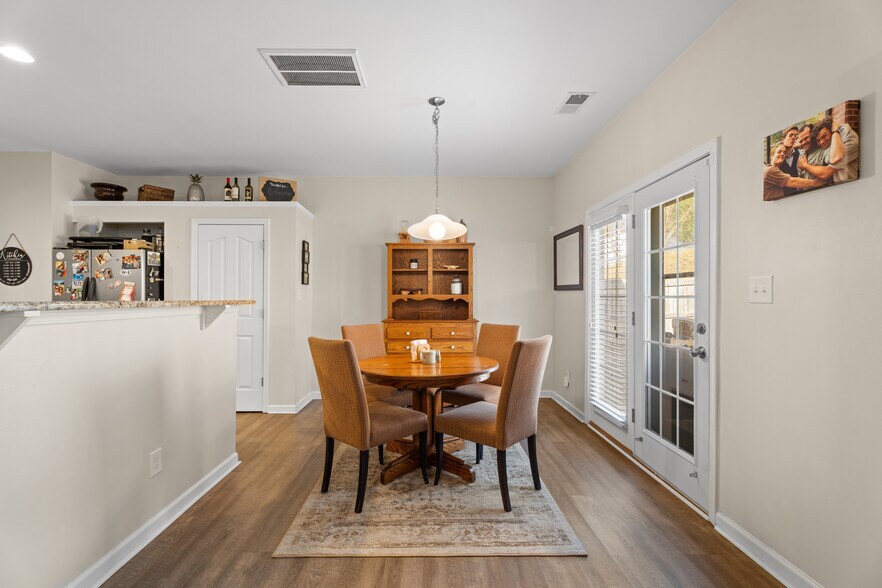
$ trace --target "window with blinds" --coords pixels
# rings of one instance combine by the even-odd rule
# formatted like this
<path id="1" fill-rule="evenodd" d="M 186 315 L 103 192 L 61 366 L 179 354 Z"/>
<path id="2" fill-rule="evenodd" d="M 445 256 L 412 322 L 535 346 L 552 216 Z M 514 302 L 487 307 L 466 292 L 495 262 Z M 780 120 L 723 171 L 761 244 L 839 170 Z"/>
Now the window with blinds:
<path id="1" fill-rule="evenodd" d="M 626 216 L 623 215 L 591 227 L 589 235 L 590 316 L 589 323 L 588 384 L 590 402 L 624 427 L 627 419 L 628 319 L 627 274 L 627 239 Z"/>

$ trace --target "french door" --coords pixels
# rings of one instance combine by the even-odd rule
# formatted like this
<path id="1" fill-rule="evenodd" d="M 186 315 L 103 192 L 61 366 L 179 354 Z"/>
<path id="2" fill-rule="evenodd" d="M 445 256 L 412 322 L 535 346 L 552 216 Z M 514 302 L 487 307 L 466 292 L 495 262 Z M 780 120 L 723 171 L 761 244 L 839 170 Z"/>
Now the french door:
<path id="1" fill-rule="evenodd" d="M 710 302 L 710 173 L 708 158 L 704 158 L 634 193 L 634 287 L 635 299 L 633 389 L 635 413 L 634 428 L 634 455 L 706 512 L 710 498 L 709 459 L 709 355 L 715 352 L 709 343 L 713 334 L 709 332 Z"/>

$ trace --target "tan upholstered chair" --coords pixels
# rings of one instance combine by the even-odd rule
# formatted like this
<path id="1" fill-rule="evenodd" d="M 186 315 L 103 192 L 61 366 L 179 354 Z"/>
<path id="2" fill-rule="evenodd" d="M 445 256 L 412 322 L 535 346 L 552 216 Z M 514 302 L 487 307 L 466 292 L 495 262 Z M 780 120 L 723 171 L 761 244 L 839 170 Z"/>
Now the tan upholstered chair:
<path id="1" fill-rule="evenodd" d="M 366 396 L 353 344 L 346 340 L 337 341 L 309 337 L 309 343 L 318 379 L 323 405 L 326 440 L 325 464 L 321 492 L 327 492 L 331 475 L 335 440 L 351 445 L 360 451 L 359 478 L 355 512 L 361 513 L 366 487 L 370 448 L 404 436 L 418 434 L 422 470 L 424 482 L 428 484 L 426 464 L 427 430 L 428 424 L 426 415 L 420 412 L 380 402 L 369 402 Z"/>
<path id="2" fill-rule="evenodd" d="M 553 337 L 547 335 L 537 339 L 517 341 L 512 349 L 497 405 L 483 401 L 475 402 L 435 416 L 436 447 L 443 447 L 443 435 L 448 434 L 496 448 L 500 489 L 505 512 L 511 511 L 506 468 L 506 448 L 527 438 L 533 480 L 535 489 L 541 490 L 536 451 L 538 400 L 545 368 Z M 434 484 L 439 484 L 444 452 L 440 451 L 436 453 L 436 472 Z"/>
<path id="3" fill-rule="evenodd" d="M 359 361 L 375 357 L 386 355 L 386 351 L 383 333 L 383 326 L 379 324 L 367 324 L 363 325 L 345 325 L 341 326 L 342 338 L 351 341 L 355 347 L 356 355 Z M 364 381 L 365 391 L 369 402 L 379 401 L 403 407 L 411 406 L 412 398 L 412 393 L 406 390 L 399 390 L 393 387 L 369 383 L 365 378 Z M 382 444 L 378 449 L 380 464 L 384 463 Z"/>
<path id="4" fill-rule="evenodd" d="M 510 353 L 520 334 L 520 325 L 502 325 L 483 323 L 480 329 L 476 352 L 478 356 L 491 357 L 499 363 L 499 368 L 490 374 L 489 378 L 483 382 L 461 386 L 452 390 L 444 390 L 442 398 L 443 402 L 459 406 L 481 401 L 497 404 Z M 483 446 L 478 444 L 476 454 L 477 464 L 483 457 Z"/>

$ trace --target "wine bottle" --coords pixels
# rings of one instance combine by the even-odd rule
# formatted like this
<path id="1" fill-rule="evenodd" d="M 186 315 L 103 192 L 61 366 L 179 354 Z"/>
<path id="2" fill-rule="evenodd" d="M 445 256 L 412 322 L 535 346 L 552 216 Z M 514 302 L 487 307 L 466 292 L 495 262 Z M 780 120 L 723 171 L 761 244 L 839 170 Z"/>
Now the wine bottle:
<path id="1" fill-rule="evenodd" d="M 240 189 L 238 183 L 238 177 L 234 178 L 234 183 L 232 187 L 232 200 L 235 201 L 239 201 L 240 199 Z"/>
<path id="2" fill-rule="evenodd" d="M 230 183 L 230 179 L 231 178 L 227 177 L 226 182 L 224 189 L 224 201 L 232 201 L 232 188 Z"/>
<path id="3" fill-rule="evenodd" d="M 251 184 L 251 178 L 247 178 L 247 183 L 244 189 L 244 201 L 253 201 L 253 188 Z"/>

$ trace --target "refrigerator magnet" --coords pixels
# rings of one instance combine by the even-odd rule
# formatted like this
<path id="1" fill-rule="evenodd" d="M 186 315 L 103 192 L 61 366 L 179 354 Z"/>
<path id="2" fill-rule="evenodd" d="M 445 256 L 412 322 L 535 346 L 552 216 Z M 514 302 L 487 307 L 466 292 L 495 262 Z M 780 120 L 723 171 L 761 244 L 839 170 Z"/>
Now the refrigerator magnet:
<path id="1" fill-rule="evenodd" d="M 147 266 L 161 266 L 161 254 L 158 252 L 151 252 L 147 251 Z"/>
<path id="2" fill-rule="evenodd" d="M 132 274 L 132 270 L 127 269 L 124 269 L 120 270 L 120 275 L 123 276 L 129 276 Z"/>
<path id="3" fill-rule="evenodd" d="M 124 282 L 121 292 L 119 300 L 122 301 L 132 301 L 134 297 L 135 288 L 135 284 L 131 282 Z"/>
<path id="4" fill-rule="evenodd" d="M 113 289 L 118 288 L 121 284 L 120 280 L 116 279 L 113 283 L 109 284 L 108 288 L 111 289 Z"/>
<path id="5" fill-rule="evenodd" d="M 56 261 L 55 263 L 56 277 L 66 277 L 67 273 L 66 261 Z"/>
<path id="6" fill-rule="evenodd" d="M 105 251 L 94 257 L 95 259 L 99 266 L 100 266 L 108 262 L 111 258 L 109 251 Z"/>
<path id="7" fill-rule="evenodd" d="M 73 274 L 86 274 L 88 271 L 88 264 L 85 262 L 73 262 Z"/>
<path id="8" fill-rule="evenodd" d="M 72 258 L 74 262 L 86 262 L 88 259 L 88 250 L 74 250 L 72 254 Z"/>
<path id="9" fill-rule="evenodd" d="M 64 280 L 53 280 L 53 292 L 55 296 L 63 296 L 65 292 Z"/>

